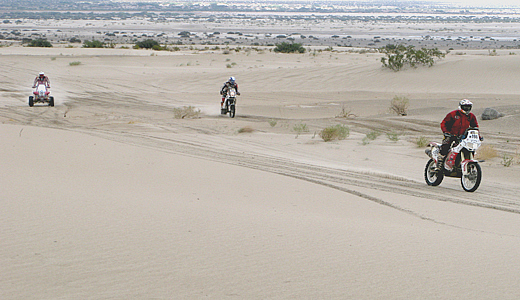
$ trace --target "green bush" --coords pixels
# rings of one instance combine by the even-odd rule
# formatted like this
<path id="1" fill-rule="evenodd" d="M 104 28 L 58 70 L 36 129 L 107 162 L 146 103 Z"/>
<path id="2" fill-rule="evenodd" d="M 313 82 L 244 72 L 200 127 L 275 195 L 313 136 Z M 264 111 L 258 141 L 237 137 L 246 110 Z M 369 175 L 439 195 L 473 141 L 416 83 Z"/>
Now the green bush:
<path id="1" fill-rule="evenodd" d="M 53 47 L 51 43 L 47 40 L 45 39 L 34 39 L 36 40 L 31 40 L 28 45 L 30 47 Z"/>
<path id="2" fill-rule="evenodd" d="M 433 66 L 435 62 L 435 58 L 440 59 L 445 57 L 445 54 L 436 48 L 421 48 L 420 50 L 416 50 L 414 46 L 396 45 L 390 44 L 383 47 L 379 48 L 379 52 L 386 54 L 386 57 L 382 57 L 381 60 L 383 66 L 391 69 L 397 72 L 407 65 L 416 69 L 417 65 L 422 65 L 430 67 Z"/>
<path id="3" fill-rule="evenodd" d="M 345 125 L 342 125 L 338 124 L 338 125 L 326 127 L 320 133 L 321 138 L 326 142 L 334 140 L 341 140 L 345 139 L 349 136 L 350 132 L 349 127 Z"/>
<path id="4" fill-rule="evenodd" d="M 299 43 L 291 43 L 283 42 L 280 44 L 276 44 L 275 49 L 274 47 L 274 52 L 289 53 L 303 53 L 305 52 L 305 48 Z"/>
<path id="5" fill-rule="evenodd" d="M 82 47 L 85 48 L 103 48 L 105 47 L 105 43 L 101 41 L 95 40 L 91 40 L 93 41 L 85 40 Z"/>
<path id="6" fill-rule="evenodd" d="M 151 49 L 159 51 L 162 50 L 166 50 L 166 47 L 164 47 L 160 46 L 159 42 L 156 41 L 151 39 L 145 39 L 147 40 L 140 41 L 136 43 L 134 48 L 141 49 Z"/>

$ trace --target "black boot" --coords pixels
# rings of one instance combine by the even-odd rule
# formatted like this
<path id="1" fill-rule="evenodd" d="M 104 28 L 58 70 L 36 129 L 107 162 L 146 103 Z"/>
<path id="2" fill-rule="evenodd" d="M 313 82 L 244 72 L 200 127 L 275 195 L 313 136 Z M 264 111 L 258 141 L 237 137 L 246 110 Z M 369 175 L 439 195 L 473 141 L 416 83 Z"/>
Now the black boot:
<path id="1" fill-rule="evenodd" d="M 443 165 L 445 157 L 445 156 L 439 154 L 438 157 L 437 163 L 436 166 L 436 170 L 438 171 L 443 169 Z"/>

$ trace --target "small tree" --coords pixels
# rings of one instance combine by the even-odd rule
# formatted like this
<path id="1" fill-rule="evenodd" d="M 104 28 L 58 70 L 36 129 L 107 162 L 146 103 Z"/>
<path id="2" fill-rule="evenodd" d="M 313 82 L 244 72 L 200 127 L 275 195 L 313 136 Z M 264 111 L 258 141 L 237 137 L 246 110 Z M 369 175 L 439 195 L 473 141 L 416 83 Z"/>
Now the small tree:
<path id="1" fill-rule="evenodd" d="M 299 43 L 291 43 L 283 42 L 280 44 L 276 44 L 276 47 L 274 48 L 274 52 L 289 53 L 303 53 L 305 52 L 305 48 Z"/>
<path id="2" fill-rule="evenodd" d="M 135 44 L 136 46 L 135 48 L 160 50 L 162 50 L 162 48 L 158 42 L 154 40 L 150 39 L 145 39 L 147 40 L 140 41 Z"/>
<path id="3" fill-rule="evenodd" d="M 399 71 L 406 65 L 416 68 L 419 65 L 424 65 L 429 67 L 433 66 L 435 62 L 435 58 L 440 59 L 445 57 L 445 54 L 436 48 L 429 49 L 427 48 L 421 48 L 420 50 L 416 50 L 414 46 L 397 45 L 390 44 L 378 49 L 380 53 L 386 53 L 386 57 L 381 58 L 382 65 L 395 71 Z"/>
<path id="4" fill-rule="evenodd" d="M 45 39 L 34 39 L 36 40 L 31 40 L 28 45 L 30 47 L 53 47 L 51 43 L 47 40 Z"/>
<path id="5" fill-rule="evenodd" d="M 105 43 L 101 41 L 95 40 L 90 41 L 86 40 L 85 40 L 82 47 L 85 48 L 103 48 L 105 47 Z"/>

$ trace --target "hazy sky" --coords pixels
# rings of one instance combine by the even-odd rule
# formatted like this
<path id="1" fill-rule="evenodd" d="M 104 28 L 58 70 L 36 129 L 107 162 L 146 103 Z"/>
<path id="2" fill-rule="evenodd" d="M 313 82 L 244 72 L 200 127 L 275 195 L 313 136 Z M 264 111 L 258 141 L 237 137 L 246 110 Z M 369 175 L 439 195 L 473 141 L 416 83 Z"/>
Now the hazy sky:
<path id="1" fill-rule="evenodd" d="M 520 7 L 520 1 L 518 0 L 452 0 L 448 2 L 460 3 L 461 3 L 473 6 L 474 5 L 485 6 L 489 6 L 504 5 Z M 440 2 L 446 2 L 448 1 L 437 1 Z M 434 2 L 438 2 L 436 1 L 434 0 Z"/>

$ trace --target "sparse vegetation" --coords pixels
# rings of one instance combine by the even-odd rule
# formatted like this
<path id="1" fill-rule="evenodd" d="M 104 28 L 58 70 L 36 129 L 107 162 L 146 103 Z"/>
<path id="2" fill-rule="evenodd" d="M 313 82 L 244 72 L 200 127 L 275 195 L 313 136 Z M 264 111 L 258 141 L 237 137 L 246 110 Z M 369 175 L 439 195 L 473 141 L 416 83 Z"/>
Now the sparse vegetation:
<path id="1" fill-rule="evenodd" d="M 175 108 L 173 109 L 174 113 L 174 117 L 177 119 L 194 118 L 199 118 L 201 112 L 200 109 L 197 109 L 191 106 L 186 106 L 179 108 Z"/>
<path id="2" fill-rule="evenodd" d="M 344 106 L 342 106 L 341 112 L 335 117 L 340 118 L 345 118 L 356 117 L 356 116 L 353 112 L 352 114 L 352 109 Z"/>
<path id="3" fill-rule="evenodd" d="M 238 133 L 249 133 L 254 132 L 254 129 L 250 126 L 246 126 L 241 128 L 238 130 Z"/>
<path id="4" fill-rule="evenodd" d="M 275 48 L 273 50 L 274 52 L 287 53 L 303 53 L 305 52 L 305 48 L 299 43 L 291 43 L 283 42 L 280 44 L 276 44 Z"/>
<path id="5" fill-rule="evenodd" d="M 277 120 L 272 119 L 271 118 L 268 122 L 271 127 L 275 127 L 277 124 Z"/>
<path id="6" fill-rule="evenodd" d="M 51 43 L 48 40 L 44 39 L 34 39 L 36 40 L 31 40 L 28 45 L 28 47 L 53 47 Z"/>
<path id="7" fill-rule="evenodd" d="M 417 138 L 416 137 L 415 144 L 416 144 L 418 148 L 423 148 L 429 145 L 429 141 L 425 136 L 421 136 Z"/>
<path id="8" fill-rule="evenodd" d="M 350 130 L 348 126 L 339 124 L 338 125 L 330 126 L 323 129 L 320 133 L 320 137 L 326 142 L 328 142 L 334 140 L 341 140 L 345 139 L 349 136 L 350 132 Z"/>
<path id="9" fill-rule="evenodd" d="M 81 62 L 79 61 L 72 61 L 74 62 L 69 62 L 69 66 L 77 66 L 81 64 Z"/>
<path id="10" fill-rule="evenodd" d="M 401 116 L 405 116 L 407 115 L 407 111 L 409 104 L 409 99 L 403 96 L 404 97 L 395 96 L 391 101 L 390 110 L 394 112 L 398 115 Z"/>
<path id="11" fill-rule="evenodd" d="M 145 39 L 147 40 L 140 41 L 135 44 L 133 48 L 136 49 L 148 49 L 157 50 L 155 51 L 167 50 L 167 47 L 165 46 L 160 46 L 159 42 L 156 41 L 152 39 Z"/>
<path id="12" fill-rule="evenodd" d="M 386 133 L 387 137 L 390 141 L 397 142 L 399 139 L 399 134 L 393 131 L 391 132 Z"/>
<path id="13" fill-rule="evenodd" d="M 366 135 L 362 140 L 362 145 L 366 145 L 370 143 L 370 141 L 377 139 L 377 137 L 381 135 L 382 134 L 378 131 L 371 131 L 371 132 L 366 134 Z"/>
<path id="14" fill-rule="evenodd" d="M 293 132 L 294 130 L 297 134 L 296 138 L 297 137 L 302 133 L 305 132 L 309 132 L 309 130 L 307 126 L 308 125 L 304 123 L 300 123 L 293 126 Z"/>
<path id="15" fill-rule="evenodd" d="M 509 167 L 513 165 L 514 161 L 514 157 L 510 155 L 506 154 L 505 153 L 502 157 L 502 159 L 501 164 L 506 167 Z"/>
<path id="16" fill-rule="evenodd" d="M 85 48 L 105 48 L 105 43 L 101 41 L 97 40 L 91 40 L 93 41 L 85 40 L 82 47 Z"/>
<path id="17" fill-rule="evenodd" d="M 421 48 L 420 50 L 416 50 L 414 46 L 396 45 L 390 44 L 378 49 L 380 52 L 386 54 L 386 57 L 381 58 L 382 65 L 395 71 L 399 71 L 406 66 L 409 66 L 415 68 L 419 65 L 422 65 L 430 67 L 434 65 L 436 57 L 438 59 L 444 58 L 446 54 L 435 48 Z"/>

